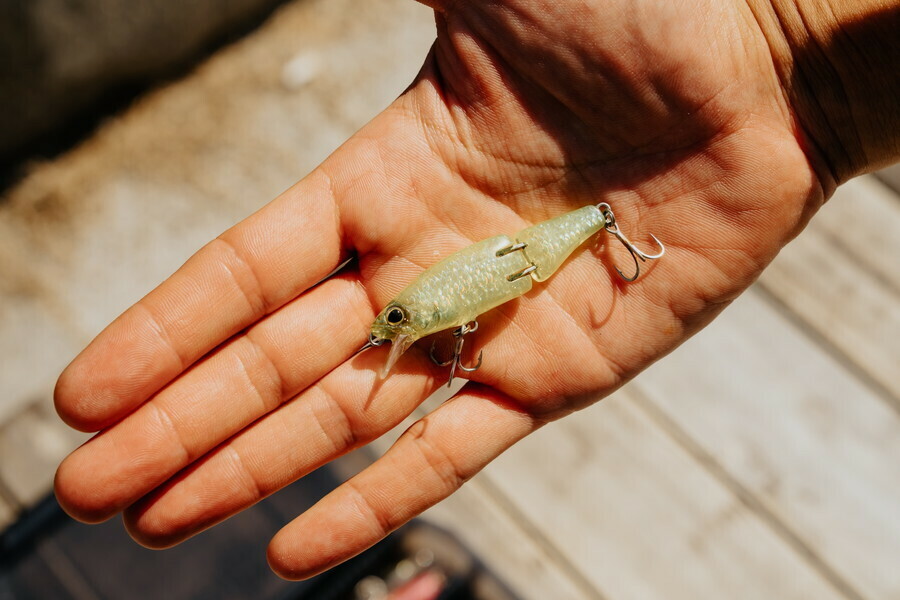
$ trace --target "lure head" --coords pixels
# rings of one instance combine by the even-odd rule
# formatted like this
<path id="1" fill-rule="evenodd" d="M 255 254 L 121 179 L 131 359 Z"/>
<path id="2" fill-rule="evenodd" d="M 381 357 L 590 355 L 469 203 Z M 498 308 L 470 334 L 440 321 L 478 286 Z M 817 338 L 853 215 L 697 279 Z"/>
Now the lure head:
<path id="1" fill-rule="evenodd" d="M 384 378 L 399 358 L 422 334 L 415 314 L 406 306 L 395 301 L 388 304 L 376 318 L 371 328 L 370 339 L 382 342 L 391 341 L 391 350 L 387 360 L 381 372 L 381 377 Z"/>

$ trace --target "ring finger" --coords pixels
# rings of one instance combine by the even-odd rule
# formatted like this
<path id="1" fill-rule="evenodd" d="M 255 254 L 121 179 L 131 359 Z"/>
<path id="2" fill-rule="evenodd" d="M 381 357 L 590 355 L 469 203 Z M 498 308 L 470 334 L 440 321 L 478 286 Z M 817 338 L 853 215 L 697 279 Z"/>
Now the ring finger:
<path id="1" fill-rule="evenodd" d="M 56 491 L 61 504 L 71 515 L 89 522 L 102 521 L 123 509 L 226 439 L 312 384 L 355 352 L 374 317 L 366 295 L 352 273 L 328 280 L 226 343 L 116 425 L 94 437 L 65 460 L 57 471 Z"/>
<path id="2" fill-rule="evenodd" d="M 287 404 L 267 415 L 127 510 L 125 516 L 127 529 L 138 542 L 151 547 L 168 547 L 238 512 L 324 464 L 380 436 L 399 423 L 444 381 L 445 373 L 438 373 L 426 356 L 415 352 L 405 356 L 384 381 L 377 377 L 387 349 L 376 352 L 368 352 L 346 362 Z"/>

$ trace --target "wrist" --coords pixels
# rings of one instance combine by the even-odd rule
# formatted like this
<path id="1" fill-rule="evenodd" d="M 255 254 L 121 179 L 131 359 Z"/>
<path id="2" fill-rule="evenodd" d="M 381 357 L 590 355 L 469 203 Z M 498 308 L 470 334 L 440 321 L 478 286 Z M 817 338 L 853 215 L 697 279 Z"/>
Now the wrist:
<path id="1" fill-rule="evenodd" d="M 896 0 L 746 0 L 769 45 L 775 67 L 796 122 L 798 135 L 827 195 L 838 185 L 855 176 L 900 160 L 900 52 L 900 3 Z"/>

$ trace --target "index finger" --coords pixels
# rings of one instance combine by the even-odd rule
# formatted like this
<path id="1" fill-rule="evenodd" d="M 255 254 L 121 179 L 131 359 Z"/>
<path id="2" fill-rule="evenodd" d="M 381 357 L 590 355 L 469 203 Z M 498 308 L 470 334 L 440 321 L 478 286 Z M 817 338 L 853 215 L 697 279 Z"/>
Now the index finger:
<path id="1" fill-rule="evenodd" d="M 60 416 L 71 426 L 84 431 L 96 431 L 122 418 L 218 344 L 284 304 L 327 275 L 340 263 L 342 244 L 338 212 L 329 179 L 321 168 L 267 205 L 199 250 L 173 275 L 111 323 L 62 373 L 55 389 L 55 403 Z"/>

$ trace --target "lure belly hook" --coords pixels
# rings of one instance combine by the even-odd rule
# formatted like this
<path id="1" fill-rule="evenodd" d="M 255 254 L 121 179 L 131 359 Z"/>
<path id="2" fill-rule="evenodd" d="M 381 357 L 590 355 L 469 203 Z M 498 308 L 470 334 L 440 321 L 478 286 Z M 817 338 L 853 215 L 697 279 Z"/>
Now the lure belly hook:
<path id="1" fill-rule="evenodd" d="M 665 249 L 655 236 L 650 235 L 659 247 L 657 254 L 647 254 L 637 248 L 620 230 L 613 212 L 607 203 L 585 207 L 529 227 L 512 236 L 500 235 L 477 242 L 445 258 L 425 271 L 382 310 L 373 323 L 368 341 L 360 351 L 391 341 L 391 350 L 381 374 L 385 377 L 401 355 L 418 339 L 443 330 L 455 328 L 453 353 L 447 361 L 436 359 L 432 345 L 431 359 L 440 366 L 450 366 L 450 385 L 458 369 L 468 373 L 476 370 L 483 364 L 480 353 L 475 366 L 467 367 L 461 363 L 464 336 L 477 330 L 477 316 L 530 291 L 534 281 L 541 282 L 549 278 L 578 247 L 600 230 L 610 233 L 626 247 L 634 262 L 635 270 L 632 276 L 626 276 L 619 268 L 615 269 L 625 281 L 634 281 L 640 275 L 640 262 L 657 259 L 664 255 Z"/>

